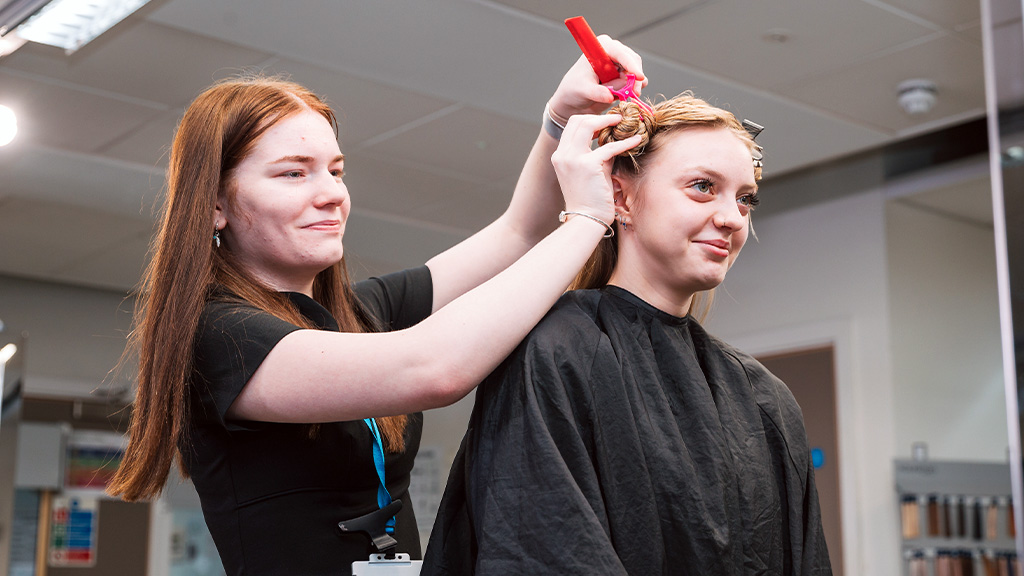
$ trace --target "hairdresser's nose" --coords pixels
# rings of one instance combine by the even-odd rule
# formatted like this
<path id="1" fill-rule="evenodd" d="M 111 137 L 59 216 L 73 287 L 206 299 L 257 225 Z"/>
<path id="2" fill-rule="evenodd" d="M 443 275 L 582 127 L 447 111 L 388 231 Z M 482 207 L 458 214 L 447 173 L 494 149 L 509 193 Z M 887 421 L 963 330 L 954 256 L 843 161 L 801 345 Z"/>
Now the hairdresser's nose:
<path id="1" fill-rule="evenodd" d="M 318 173 L 316 180 L 316 190 L 315 203 L 317 207 L 329 207 L 333 205 L 340 206 L 346 204 L 349 199 L 349 193 L 346 186 L 339 176 L 329 171 Z"/>

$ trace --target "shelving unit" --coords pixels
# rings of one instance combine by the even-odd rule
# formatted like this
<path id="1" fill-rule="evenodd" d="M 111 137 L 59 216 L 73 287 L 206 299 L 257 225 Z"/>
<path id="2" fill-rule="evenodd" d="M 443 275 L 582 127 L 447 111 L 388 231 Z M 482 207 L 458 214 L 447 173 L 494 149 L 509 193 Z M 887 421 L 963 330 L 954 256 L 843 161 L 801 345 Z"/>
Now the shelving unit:
<path id="1" fill-rule="evenodd" d="M 895 460 L 895 476 L 899 510 L 903 572 L 907 576 L 996 576 L 1020 574 L 1015 549 L 1010 473 L 1008 465 L 959 461 Z"/>

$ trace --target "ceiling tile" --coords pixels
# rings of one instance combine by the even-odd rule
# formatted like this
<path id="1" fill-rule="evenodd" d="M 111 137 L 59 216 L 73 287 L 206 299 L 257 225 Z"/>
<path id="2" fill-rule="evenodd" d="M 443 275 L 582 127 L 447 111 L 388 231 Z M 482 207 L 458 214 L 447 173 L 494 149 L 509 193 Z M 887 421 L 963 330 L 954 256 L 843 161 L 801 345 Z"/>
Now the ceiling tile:
<path id="1" fill-rule="evenodd" d="M 306 0 L 300 2 L 208 0 L 175 0 L 162 5 L 147 18 L 180 28 L 196 31 L 247 46 L 259 46 L 284 57 L 354 74 L 360 77 L 453 101 L 470 102 L 476 106 L 527 119 L 538 118 L 547 98 L 579 54 L 565 28 L 484 2 L 467 2 L 463 0 L 388 0 L 386 10 L 378 2 Z"/>
<path id="2" fill-rule="evenodd" d="M 892 54 L 844 69 L 840 73 L 825 75 L 815 79 L 795 84 L 784 91 L 785 95 L 843 116 L 874 125 L 896 136 L 916 125 L 934 121 L 940 118 L 977 112 L 982 114 L 985 104 L 981 49 L 952 36 L 941 36 L 932 40 Z M 938 102 L 932 111 L 919 117 L 912 117 L 903 112 L 897 101 L 897 87 L 900 82 L 915 78 L 930 79 L 938 85 Z"/>
<path id="3" fill-rule="evenodd" d="M 1022 11 L 1024 11 L 1024 6 L 1021 2 L 1009 1 L 996 1 L 988 3 L 992 10 L 992 22 L 997 26 L 1009 24 L 1022 18 Z"/>
<path id="4" fill-rule="evenodd" d="M 154 118 L 106 145 L 98 152 L 104 156 L 135 163 L 161 170 L 166 169 L 173 137 L 178 124 L 184 111 L 178 109 L 157 114 Z"/>
<path id="5" fill-rule="evenodd" d="M 345 245 L 346 258 L 359 259 L 384 263 L 386 272 L 422 264 L 432 257 L 468 237 L 469 233 L 420 224 L 404 219 L 396 219 L 363 212 L 354 211 L 346 228 Z"/>
<path id="6" fill-rule="evenodd" d="M 400 137 L 385 140 L 366 148 L 376 156 L 389 155 L 406 163 L 486 181 L 499 180 L 518 173 L 539 133 L 538 126 L 468 107 L 464 108 L 403 132 Z"/>
<path id="7" fill-rule="evenodd" d="M 628 10 L 624 10 L 621 4 L 612 2 L 596 3 L 591 0 L 562 0 L 553 2 L 549 0 L 494 0 L 498 3 L 551 20 L 560 25 L 568 18 L 583 15 L 596 34 L 607 34 L 617 39 L 624 33 L 645 26 L 674 14 L 678 14 L 691 8 L 708 2 L 710 0 L 635 0 L 628 3 Z"/>
<path id="8" fill-rule="evenodd" d="M 51 277 L 56 280 L 95 287 L 128 291 L 133 289 L 139 285 L 153 233 L 152 229 L 146 228 L 134 235 L 120 237 L 114 243 L 75 261 L 51 273 Z"/>
<path id="9" fill-rule="evenodd" d="M 993 227 L 993 218 L 991 188 L 991 180 L 986 176 L 963 182 L 958 182 L 954 185 L 939 187 L 897 200 L 906 204 L 925 207 L 933 211 L 943 213 L 954 219 L 970 221 L 981 226 Z"/>
<path id="10" fill-rule="evenodd" d="M 61 277 L 64 271 L 80 262 L 89 260 L 99 253 L 151 233 L 151 223 L 141 219 L 57 203 L 7 196 L 0 203 L 0 242 L 5 248 L 0 254 L 0 272 L 51 278 Z"/>
<path id="11" fill-rule="evenodd" d="M 862 2 L 821 2 L 817 0 L 776 0 L 770 1 L 720 0 L 702 6 L 677 18 L 670 19 L 630 39 L 633 46 L 733 80 L 751 86 L 766 88 L 783 86 L 805 76 L 826 72 L 853 63 L 875 52 L 920 38 L 932 32 L 929 28 L 894 15 L 890 12 Z M 773 31 L 783 31 L 789 36 L 786 42 L 767 42 L 763 37 Z"/>
<path id="12" fill-rule="evenodd" d="M 294 81 L 300 83 L 326 99 L 335 111 L 340 125 L 340 139 L 343 150 L 348 150 L 366 140 L 400 127 L 451 105 L 452 101 L 429 96 L 396 86 L 384 84 L 353 75 L 287 59 L 279 59 L 263 69 L 270 74 L 284 74 Z"/>
<path id="13" fill-rule="evenodd" d="M 36 144 L 83 152 L 93 152 L 109 142 L 143 124 L 158 114 L 155 109 L 113 99 L 92 93 L 44 83 L 8 72 L 0 67 L 0 101 L 14 110 L 18 116 L 18 145 Z"/>
<path id="14" fill-rule="evenodd" d="M 377 157 L 364 154 L 354 154 L 346 158 L 346 172 L 345 181 L 352 196 L 354 212 L 368 211 L 419 220 L 432 224 L 451 227 L 471 232 L 488 223 L 495 217 L 492 198 L 494 189 L 475 181 L 470 181 L 399 164 L 387 157 Z M 503 201 L 499 213 L 507 204 L 512 194 L 510 189 Z M 478 212 L 485 215 L 486 221 L 479 225 Z"/>
<path id="15" fill-rule="evenodd" d="M 883 6 L 888 5 L 944 27 L 951 30 L 962 24 L 978 21 L 980 17 L 980 2 L 960 0 L 871 0 L 871 2 Z"/>
<path id="16" fill-rule="evenodd" d="M 444 226 L 475 232 L 488 225 L 501 215 L 508 206 L 512 196 L 513 186 L 504 187 L 498 186 L 478 186 L 471 190 L 453 189 L 445 197 L 427 203 L 418 210 L 418 217 L 425 221 Z M 551 214 L 552 222 L 556 216 Z"/>
<path id="17" fill-rule="evenodd" d="M 0 196 L 14 195 L 39 201 L 63 203 L 75 207 L 122 214 L 132 218 L 153 219 L 165 180 L 163 170 L 148 169 L 140 165 L 120 162 L 102 157 L 42 147 L 34 147 L 21 142 L 18 146 L 0 147 L 0 173 L 4 174 L 0 186 Z"/>
<path id="18" fill-rule="evenodd" d="M 118 26 L 68 57 L 58 48 L 29 43 L 10 56 L 0 61 L 4 66 L 99 90 L 108 91 L 172 107 L 183 107 L 205 87 L 217 79 L 264 61 L 271 55 L 264 51 L 250 49 L 209 37 L 142 20 L 135 20 Z"/>
<path id="19" fill-rule="evenodd" d="M 997 53 L 997 65 L 1002 62 L 1005 67 L 1011 62 L 1017 66 L 1020 58 L 1009 58 L 1004 55 L 1015 54 L 1024 54 L 1024 38 L 1021 34 L 1020 21 L 1001 25 L 994 29 L 992 35 L 995 55 Z M 996 93 L 999 99 L 998 104 L 1000 108 L 1011 108 L 1021 106 L 1024 102 L 1024 74 L 1018 73 L 1002 73 L 996 75 Z"/>
<path id="20" fill-rule="evenodd" d="M 954 28 L 954 31 L 969 41 L 981 46 L 983 41 L 982 31 L 980 19 L 972 22 L 965 23 Z"/>
<path id="21" fill-rule="evenodd" d="M 643 53 L 653 95 L 692 89 L 701 97 L 766 125 L 766 178 L 891 141 L 917 125 L 895 107 L 894 85 L 911 69 L 916 76 L 939 66 L 949 77 L 939 77 L 941 103 L 925 122 L 940 126 L 940 114 L 962 112 L 956 102 L 980 95 L 980 59 L 964 58 L 960 49 L 932 44 L 926 19 L 949 27 L 962 44 L 980 45 L 980 25 L 960 21 L 977 0 L 639 0 L 627 4 L 573 0 L 388 0 L 387 4 L 357 0 L 160 0 L 72 56 L 32 43 L 0 61 L 0 102 L 22 106 L 22 133 L 15 144 L 0 150 L 0 223 L 20 232 L 7 243 L 19 247 L 15 254 L 0 254 L 0 271 L 17 264 L 63 281 L 112 286 L 136 281 L 154 204 L 164 184 L 165 152 L 184 104 L 211 82 L 253 65 L 287 73 L 327 97 L 340 111 L 342 148 L 350 158 L 348 182 L 356 202 L 346 243 L 351 256 L 382 272 L 420 263 L 491 220 L 507 205 L 512 186 L 537 133 L 541 108 L 565 70 L 580 53 L 560 20 L 584 14 L 597 32 L 617 36 L 641 28 L 627 43 Z M 69 215 L 21 209 L 11 198 L 65 204 Z M 135 236 L 105 241 L 123 232 L 117 213 L 145 223 Z M 792 38 L 785 44 L 767 44 L 760 39 L 771 28 L 789 28 Z M 103 228 L 86 230 L 74 218 L 94 220 Z M 921 51 L 896 52 L 921 42 Z"/>

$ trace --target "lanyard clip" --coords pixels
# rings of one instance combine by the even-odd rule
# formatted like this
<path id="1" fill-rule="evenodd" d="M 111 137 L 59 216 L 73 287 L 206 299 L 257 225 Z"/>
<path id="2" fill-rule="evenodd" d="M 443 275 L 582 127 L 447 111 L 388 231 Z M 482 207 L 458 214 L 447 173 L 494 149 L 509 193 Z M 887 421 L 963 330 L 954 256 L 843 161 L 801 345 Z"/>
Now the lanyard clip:
<path id="1" fill-rule="evenodd" d="M 361 533 L 367 536 L 376 552 L 388 554 L 393 552 L 398 544 L 397 540 L 386 532 L 386 525 L 389 520 L 394 517 L 402 507 L 402 500 L 394 500 L 391 504 L 365 515 L 349 520 L 338 522 L 338 528 L 343 533 Z"/>

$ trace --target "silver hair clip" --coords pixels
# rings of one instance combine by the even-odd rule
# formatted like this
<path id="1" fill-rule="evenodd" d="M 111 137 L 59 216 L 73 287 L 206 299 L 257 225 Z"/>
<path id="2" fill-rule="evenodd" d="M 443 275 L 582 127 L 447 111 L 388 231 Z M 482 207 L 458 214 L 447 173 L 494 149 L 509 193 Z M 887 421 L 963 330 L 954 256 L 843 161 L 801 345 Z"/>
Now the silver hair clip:
<path id="1" fill-rule="evenodd" d="M 746 119 L 743 119 L 741 123 L 743 128 L 747 131 L 751 138 L 751 139 L 755 139 L 764 129 L 764 127 Z"/>
<path id="2" fill-rule="evenodd" d="M 742 127 L 747 131 L 751 138 L 751 140 L 755 140 L 758 135 L 764 130 L 764 127 L 747 119 L 743 119 L 741 123 Z M 763 148 L 755 142 L 756 150 L 753 158 L 754 168 L 763 168 L 762 160 L 763 156 L 762 155 Z"/>

